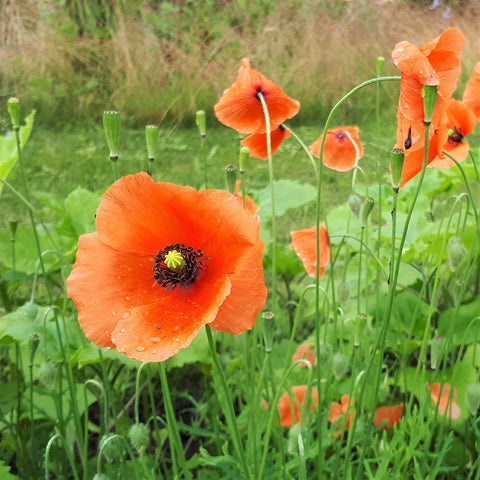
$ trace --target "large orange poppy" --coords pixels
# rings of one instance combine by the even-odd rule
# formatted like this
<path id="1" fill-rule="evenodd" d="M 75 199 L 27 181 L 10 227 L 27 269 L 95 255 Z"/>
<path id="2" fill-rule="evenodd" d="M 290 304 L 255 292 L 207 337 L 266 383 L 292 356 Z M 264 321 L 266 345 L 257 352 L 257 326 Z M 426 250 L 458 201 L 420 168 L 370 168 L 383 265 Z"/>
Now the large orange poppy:
<path id="1" fill-rule="evenodd" d="M 243 57 L 237 78 L 230 88 L 224 91 L 219 101 L 213 108 L 219 121 L 241 133 L 249 134 L 254 133 L 265 133 L 267 129 L 263 107 L 258 95 L 261 92 L 267 105 L 270 122 L 270 130 L 273 131 L 286 120 L 291 118 L 298 113 L 300 106 L 299 102 L 287 96 L 281 88 L 258 71 L 252 68 L 249 59 Z"/>
<path id="2" fill-rule="evenodd" d="M 352 126 L 342 126 L 327 130 L 322 160 L 323 164 L 329 168 L 342 172 L 348 171 L 352 169 L 356 166 L 359 159 L 363 156 L 364 150 L 359 137 L 359 131 L 358 127 Z M 310 152 L 317 158 L 319 158 L 323 135 L 321 135 L 309 148 Z"/>
<path id="3" fill-rule="evenodd" d="M 266 132 L 264 133 L 255 133 L 241 140 L 241 145 L 249 149 L 250 156 L 264 160 L 268 160 L 267 136 Z M 281 126 L 272 131 L 270 140 L 271 146 L 271 154 L 273 155 L 283 142 L 284 138 L 288 138 L 291 136 L 290 132 Z"/>
<path id="4" fill-rule="evenodd" d="M 280 423 L 282 426 L 291 427 L 294 423 L 298 423 L 302 420 L 301 415 L 303 406 L 306 402 L 306 394 L 308 389 L 307 385 L 301 385 L 297 386 L 293 386 L 290 392 L 285 392 L 279 400 L 278 406 L 278 410 L 280 418 Z M 310 388 L 310 397 L 308 401 L 310 405 L 310 411 L 313 411 L 318 404 L 318 393 L 317 389 L 313 387 L 314 388 Z"/>
<path id="5" fill-rule="evenodd" d="M 317 266 L 317 229 L 315 226 L 310 228 L 290 232 L 292 240 L 291 247 L 302 261 L 305 269 L 310 277 L 315 278 Z M 320 257 L 318 261 L 319 265 L 319 275 L 320 279 L 324 275 L 325 269 L 329 262 L 331 253 L 327 230 L 324 225 L 319 225 L 318 233 L 319 237 L 319 249 Z"/>
<path id="6" fill-rule="evenodd" d="M 388 430 L 399 422 L 403 411 L 403 403 L 399 403 L 401 404 L 390 406 L 386 406 L 378 407 L 375 412 L 374 421 L 374 426 L 382 426 L 382 430 Z"/>
<path id="7" fill-rule="evenodd" d="M 462 102 L 468 106 L 474 113 L 477 121 L 480 121 L 480 61 L 475 66 L 473 74 L 467 82 L 465 86 L 464 92 L 462 98 Z"/>
<path id="8" fill-rule="evenodd" d="M 456 388 L 452 387 L 450 383 L 434 383 L 431 385 L 429 381 L 428 387 L 430 391 L 432 400 L 437 407 L 440 414 L 452 419 L 458 419 L 461 415 L 461 410 L 456 402 L 457 392 Z"/>
<path id="9" fill-rule="evenodd" d="M 267 293 L 263 280 L 262 262 L 264 246 L 259 237 L 260 218 L 243 208 L 240 198 L 226 192 L 215 190 L 196 191 L 190 187 L 177 186 L 169 183 L 156 183 L 145 172 L 121 178 L 113 184 L 103 196 L 96 218 L 97 232 L 80 236 L 76 262 L 67 282 L 69 295 L 77 306 L 80 324 L 88 338 L 101 346 L 113 347 L 132 358 L 144 361 L 163 361 L 189 345 L 202 327 L 207 324 L 218 330 L 239 334 L 253 326 L 258 312 L 264 305 Z"/>
<path id="10" fill-rule="evenodd" d="M 419 48 L 406 40 L 397 44 L 392 54 L 392 59 L 401 72 L 400 93 L 397 118 L 398 123 L 395 147 L 405 151 L 405 159 L 402 175 L 402 186 L 421 171 L 422 167 L 425 148 L 425 132 L 422 90 L 424 85 L 437 86 L 437 98 L 431 121 L 429 144 L 429 154 L 427 163 L 431 162 L 439 152 L 438 146 L 442 146 L 448 141 L 448 134 L 447 121 L 445 113 L 448 102 L 456 88 L 460 70 L 461 52 L 465 42 L 463 34 L 457 28 L 451 28 L 446 30 L 438 37 Z"/>

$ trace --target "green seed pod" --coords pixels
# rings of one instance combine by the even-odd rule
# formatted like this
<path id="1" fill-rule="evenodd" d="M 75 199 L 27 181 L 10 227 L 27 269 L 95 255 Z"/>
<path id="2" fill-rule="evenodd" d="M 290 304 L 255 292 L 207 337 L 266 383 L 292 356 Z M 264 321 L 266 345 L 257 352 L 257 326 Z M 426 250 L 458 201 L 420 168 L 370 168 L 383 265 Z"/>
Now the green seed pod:
<path id="1" fill-rule="evenodd" d="M 132 446 L 136 451 L 141 452 L 145 451 L 148 447 L 150 442 L 150 430 L 146 425 L 142 423 L 138 423 L 131 426 L 128 433 L 128 437 Z"/>

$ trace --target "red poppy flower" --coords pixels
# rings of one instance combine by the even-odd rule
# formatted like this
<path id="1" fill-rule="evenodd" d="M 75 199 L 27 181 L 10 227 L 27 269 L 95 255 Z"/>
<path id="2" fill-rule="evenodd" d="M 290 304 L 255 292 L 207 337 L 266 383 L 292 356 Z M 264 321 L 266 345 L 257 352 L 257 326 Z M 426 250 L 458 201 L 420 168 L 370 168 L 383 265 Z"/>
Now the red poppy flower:
<path id="1" fill-rule="evenodd" d="M 382 426 L 382 430 L 388 430 L 399 422 L 403 411 L 403 402 L 398 405 L 388 406 L 383 406 L 376 409 L 374 419 L 374 425 L 378 427 L 378 426 Z"/>
<path id="2" fill-rule="evenodd" d="M 427 166 L 443 168 L 454 166 L 455 164 L 452 160 L 442 153 L 443 150 L 447 151 L 459 162 L 463 161 L 468 157 L 469 149 L 469 144 L 463 139 L 467 136 L 472 133 L 476 125 L 476 120 L 475 115 L 471 109 L 463 103 L 454 99 L 450 99 L 448 103 L 446 113 L 447 119 L 448 137 L 447 141 L 443 146 L 439 147 L 439 151 L 436 158 Z"/>
<path id="3" fill-rule="evenodd" d="M 352 126 L 342 126 L 327 130 L 327 136 L 325 140 L 322 160 L 323 164 L 329 168 L 342 172 L 348 171 L 352 169 L 356 166 L 358 161 L 363 155 L 364 151 L 363 146 L 359 138 L 359 131 L 358 127 Z M 309 147 L 310 152 L 318 159 L 320 156 L 320 152 L 323 135 Z"/>
<path id="4" fill-rule="evenodd" d="M 349 428 L 352 416 L 355 412 L 353 409 L 353 399 L 350 399 L 349 395 L 343 394 L 339 403 L 335 402 L 331 402 L 331 408 L 329 414 L 329 422 L 333 424 L 340 421 L 340 420 L 345 421 L 345 431 Z M 337 428 L 335 432 L 334 440 L 336 440 L 343 432 Z M 348 413 L 346 420 L 342 420 L 347 413 Z"/>
<path id="5" fill-rule="evenodd" d="M 313 278 L 316 278 L 317 260 L 317 253 L 316 249 L 317 241 L 317 229 L 315 226 L 307 229 L 292 231 L 290 233 L 292 240 L 291 247 L 302 261 L 305 269 L 309 276 Z M 330 248 L 328 236 L 325 226 L 319 224 L 319 248 L 320 258 L 318 262 L 319 264 L 319 279 L 323 276 L 330 259 Z"/>
<path id="6" fill-rule="evenodd" d="M 437 86 L 437 98 L 432 117 L 430 131 L 428 164 L 432 161 L 439 152 L 438 146 L 444 146 L 448 139 L 448 131 L 445 113 L 448 102 L 456 88 L 460 70 L 461 52 L 465 42 L 463 34 L 457 28 L 449 28 L 438 37 L 425 45 L 418 47 L 407 41 L 399 42 L 392 53 L 392 59 L 401 72 L 400 93 L 397 118 L 398 123 L 395 147 L 405 151 L 405 159 L 402 175 L 402 186 L 421 171 L 422 167 L 425 147 L 425 132 L 422 90 L 424 85 Z"/>
<path id="7" fill-rule="evenodd" d="M 430 391 L 432 400 L 437 407 L 440 414 L 452 419 L 458 419 L 461 415 L 461 408 L 456 404 L 457 390 L 453 387 L 452 394 L 450 391 L 452 387 L 450 383 L 443 383 L 445 384 L 435 383 L 432 386 L 429 381 L 428 388 Z"/>
<path id="8" fill-rule="evenodd" d="M 465 86 L 464 93 L 462 97 L 462 102 L 468 106 L 474 113 L 477 121 L 480 121 L 480 61 L 475 66 L 473 74 L 467 82 Z"/>
<path id="9" fill-rule="evenodd" d="M 302 407 L 306 401 L 306 394 L 308 389 L 307 385 L 293 386 L 290 392 L 285 392 L 279 400 L 278 408 L 280 419 L 280 423 L 282 426 L 291 427 L 295 423 L 299 423 L 301 420 Z M 308 398 L 308 403 L 310 406 L 310 411 L 313 411 L 318 404 L 318 389 L 310 387 L 310 398 Z"/>
<path id="10" fill-rule="evenodd" d="M 97 232 L 80 236 L 76 263 L 68 281 L 68 293 L 78 308 L 80 324 L 89 339 L 101 346 L 113 347 L 131 357 L 143 361 L 163 361 L 188 345 L 204 325 L 209 324 L 215 329 L 238 334 L 252 327 L 258 312 L 264 305 L 267 293 L 263 280 L 262 260 L 264 246 L 259 237 L 259 219 L 244 209 L 235 196 L 223 191 L 211 190 L 196 191 L 190 187 L 177 186 L 169 183 L 156 183 L 145 172 L 119 179 L 104 194 L 96 216 Z"/>
<path id="11" fill-rule="evenodd" d="M 241 133 L 266 133 L 265 115 L 258 94 L 262 93 L 266 103 L 270 120 L 270 128 L 272 132 L 286 120 L 291 118 L 298 113 L 300 106 L 299 102 L 287 96 L 281 88 L 258 71 L 252 68 L 248 58 L 243 58 L 237 78 L 231 87 L 224 91 L 219 101 L 213 108 L 219 121 Z"/>
<path id="12" fill-rule="evenodd" d="M 306 360 L 311 366 L 315 365 L 316 361 L 315 352 L 315 348 L 314 343 L 306 343 L 299 346 L 295 352 L 292 358 L 292 362 L 295 362 L 299 360 Z M 308 365 L 302 364 L 306 367 Z"/>
<path id="13" fill-rule="evenodd" d="M 268 160 L 267 141 L 267 134 L 266 133 L 255 133 L 241 140 L 241 145 L 249 149 L 250 156 L 264 160 Z M 284 139 L 291 136 L 290 132 L 280 125 L 280 126 L 271 132 L 271 152 L 272 156 L 280 146 Z"/>

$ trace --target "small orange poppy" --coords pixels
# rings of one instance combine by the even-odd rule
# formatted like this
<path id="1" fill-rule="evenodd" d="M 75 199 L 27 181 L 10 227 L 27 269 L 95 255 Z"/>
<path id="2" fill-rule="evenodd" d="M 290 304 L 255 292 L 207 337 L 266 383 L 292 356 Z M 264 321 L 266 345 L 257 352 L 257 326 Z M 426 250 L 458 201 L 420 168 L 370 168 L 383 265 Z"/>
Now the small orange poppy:
<path id="1" fill-rule="evenodd" d="M 267 129 L 263 107 L 257 94 L 262 93 L 267 106 L 270 122 L 270 128 L 272 132 L 286 120 L 295 116 L 300 108 L 299 102 L 287 96 L 281 88 L 258 71 L 252 68 L 248 59 L 243 57 L 237 78 L 230 88 L 224 91 L 219 101 L 213 108 L 219 121 L 241 133 L 249 134 L 254 133 L 265 133 Z"/>
<path id="2" fill-rule="evenodd" d="M 292 240 L 291 247 L 302 261 L 305 269 L 310 277 L 316 278 L 317 262 L 317 229 L 315 226 L 310 228 L 290 232 Z M 329 262 L 331 253 L 327 230 L 324 225 L 319 225 L 318 233 L 319 237 L 319 249 L 320 257 L 318 261 L 319 267 L 319 279 L 324 275 L 325 269 Z"/>
<path id="3" fill-rule="evenodd" d="M 382 426 L 382 430 L 388 430 L 399 422 L 403 411 L 403 402 L 398 405 L 388 406 L 383 406 L 376 409 L 374 419 L 374 425 L 378 427 L 378 426 Z"/>
<path id="4" fill-rule="evenodd" d="M 440 414 L 448 416 L 446 418 L 457 419 L 461 417 L 461 408 L 456 404 L 457 388 L 452 387 L 450 383 L 434 383 L 432 386 L 429 381 L 428 388 L 430 391 L 432 400 L 437 407 Z M 453 388 L 452 392 L 449 391 Z"/>
<path id="5" fill-rule="evenodd" d="M 263 281 L 263 254 L 264 246 L 259 237 L 260 222 L 258 217 L 245 210 L 235 196 L 219 190 L 202 190 L 197 192 L 193 188 L 164 183 L 156 183 L 145 172 L 121 178 L 107 190 L 97 211 L 96 220 L 97 231 L 80 237 L 76 263 L 67 281 L 69 294 L 78 309 L 79 322 L 87 337 L 101 346 L 113 347 L 132 358 L 144 361 L 163 361 L 189 345 L 204 325 L 209 324 L 215 329 L 237 334 L 251 328 L 266 299 L 267 291 Z"/>
<path id="6" fill-rule="evenodd" d="M 314 343 L 311 342 L 299 345 L 292 358 L 292 362 L 295 362 L 299 360 L 305 360 L 312 366 L 316 364 L 315 349 Z M 303 364 L 306 368 L 307 368 L 307 365 Z"/>
<path id="7" fill-rule="evenodd" d="M 306 400 L 306 394 L 308 389 L 308 385 L 301 385 L 299 386 L 293 386 L 290 392 L 285 392 L 279 400 L 278 406 L 278 410 L 280 418 L 280 423 L 282 426 L 291 427 L 295 423 L 299 423 L 301 420 L 302 408 Z M 307 400 L 310 405 L 310 411 L 313 411 L 318 404 L 318 392 L 316 388 L 312 387 L 310 389 L 310 398 Z"/>
<path id="8" fill-rule="evenodd" d="M 473 74 L 467 82 L 465 86 L 464 92 L 462 98 L 462 102 L 470 108 L 474 113 L 477 121 L 480 121 L 480 61 L 475 65 Z"/>
<path id="9" fill-rule="evenodd" d="M 363 155 L 364 151 L 362 143 L 359 137 L 359 131 L 358 127 L 352 126 L 342 126 L 327 130 L 322 160 L 323 164 L 329 168 L 342 172 L 348 171 L 352 169 L 356 166 L 358 161 Z M 319 158 L 323 135 L 321 135 L 309 148 L 310 152 L 317 158 Z"/>
<path id="10" fill-rule="evenodd" d="M 267 137 L 266 131 L 265 133 L 255 133 L 241 140 L 241 145 L 249 149 L 250 156 L 264 160 L 268 160 Z M 291 136 L 290 132 L 280 125 L 280 126 L 271 132 L 271 151 L 272 155 L 276 152 L 285 138 L 289 138 Z"/>
<path id="11" fill-rule="evenodd" d="M 355 412 L 353 409 L 353 399 L 350 399 L 349 395 L 343 394 L 341 398 L 340 402 L 332 402 L 331 405 L 328 421 L 333 424 L 341 420 L 348 413 L 345 423 L 345 431 L 349 428 L 352 416 Z M 337 426 L 335 432 L 334 441 L 343 433 Z"/>
<path id="12" fill-rule="evenodd" d="M 438 146 L 443 146 L 448 141 L 448 132 L 446 114 L 447 104 L 456 88 L 461 66 L 461 52 L 466 40 L 461 31 L 455 28 L 451 28 L 446 30 L 438 37 L 419 48 L 406 40 L 397 44 L 392 54 L 392 59 L 401 72 L 400 94 L 398 106 L 396 143 L 395 147 L 403 150 L 405 154 L 405 159 L 402 175 L 402 187 L 422 170 L 425 147 L 425 131 L 422 89 L 424 85 L 437 86 L 437 98 L 431 121 L 429 144 L 429 152 L 427 163 L 431 162 L 439 152 Z"/>

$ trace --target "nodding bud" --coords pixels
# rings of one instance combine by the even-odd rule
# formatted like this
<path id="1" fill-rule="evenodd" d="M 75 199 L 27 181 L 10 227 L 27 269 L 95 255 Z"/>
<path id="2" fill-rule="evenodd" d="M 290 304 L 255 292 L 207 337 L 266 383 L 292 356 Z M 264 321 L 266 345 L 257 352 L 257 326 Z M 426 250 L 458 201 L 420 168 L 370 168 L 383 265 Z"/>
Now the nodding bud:
<path id="1" fill-rule="evenodd" d="M 228 191 L 233 194 L 235 190 L 235 188 L 237 177 L 237 168 L 233 165 L 228 165 L 225 169 L 226 178 Z"/>
<path id="2" fill-rule="evenodd" d="M 390 161 L 392 177 L 392 184 L 394 191 L 398 192 L 402 182 L 402 173 L 404 162 L 404 153 L 402 149 L 398 148 L 393 148 L 390 154 Z"/>
<path id="3" fill-rule="evenodd" d="M 362 214 L 361 219 L 362 217 L 362 228 L 365 228 L 368 220 L 368 218 L 374 206 L 374 199 L 370 197 L 367 197 L 367 198 L 363 204 L 362 209 Z"/>
<path id="4" fill-rule="evenodd" d="M 460 238 L 458 237 L 452 237 L 449 241 L 447 246 L 448 252 L 448 261 L 450 268 L 453 272 L 460 268 L 464 261 L 467 255 L 467 251 Z"/>
<path id="5" fill-rule="evenodd" d="M 480 384 L 470 384 L 466 390 L 466 395 L 467 405 L 469 410 L 472 415 L 476 416 L 478 409 L 480 406 Z"/>
<path id="6" fill-rule="evenodd" d="M 118 434 L 107 433 L 100 439 L 99 446 L 99 456 L 101 452 L 103 457 L 108 463 L 112 463 L 115 461 L 122 461 L 125 457 L 125 448 L 124 441 Z"/>
<path id="7" fill-rule="evenodd" d="M 275 314 L 270 311 L 266 311 L 262 313 L 263 327 L 263 332 L 265 347 L 265 353 L 271 353 L 273 344 L 274 328 Z"/>
<path id="8" fill-rule="evenodd" d="M 424 108 L 424 123 L 428 126 L 431 122 L 432 115 L 435 107 L 437 96 L 437 86 L 429 85 L 424 85 L 422 89 L 422 93 Z"/>
<path id="9" fill-rule="evenodd" d="M 196 124 L 199 130 L 199 133 L 201 137 L 205 137 L 206 135 L 206 116 L 205 111 L 201 110 L 200 110 L 196 112 Z"/>
<path id="10" fill-rule="evenodd" d="M 128 437 L 134 449 L 139 452 L 144 452 L 148 448 L 150 441 L 150 430 L 146 425 L 142 423 L 138 423 L 131 426 L 128 433 Z"/>
<path id="11" fill-rule="evenodd" d="M 336 353 L 332 359 L 332 370 L 335 377 L 338 380 L 342 379 L 348 372 L 349 368 L 348 360 L 344 354 L 340 353 Z"/>
<path id="12" fill-rule="evenodd" d="M 355 217 L 359 216 L 363 201 L 361 197 L 360 196 L 356 194 L 351 194 L 353 195 L 350 195 L 347 201 L 349 207 L 352 213 Z"/>
<path id="13" fill-rule="evenodd" d="M 378 77 L 382 76 L 385 64 L 385 59 L 383 56 L 379 56 L 376 60 L 376 76 Z"/>
<path id="14" fill-rule="evenodd" d="M 148 159 L 152 161 L 155 159 L 156 155 L 158 140 L 159 130 L 158 126 L 154 125 L 147 125 L 145 129 L 146 145 L 147 149 Z"/>
<path id="15" fill-rule="evenodd" d="M 103 125 L 107 143 L 110 153 L 110 159 L 114 161 L 118 159 L 119 144 L 120 134 L 120 123 L 121 125 L 120 113 L 116 110 L 105 110 L 103 113 Z"/>
<path id="16" fill-rule="evenodd" d="M 18 98 L 12 97 L 8 99 L 8 112 L 10 116 L 11 122 L 14 130 L 19 128 L 20 124 L 20 102 Z"/>
<path id="17" fill-rule="evenodd" d="M 244 173 L 245 169 L 246 162 L 249 157 L 249 149 L 246 147 L 241 146 L 239 154 L 239 169 L 240 173 Z"/>

